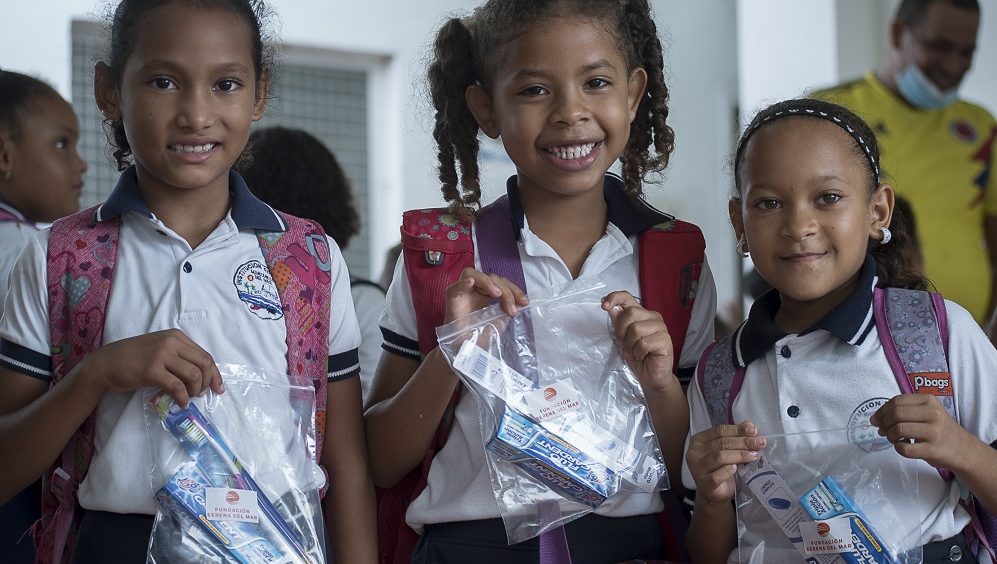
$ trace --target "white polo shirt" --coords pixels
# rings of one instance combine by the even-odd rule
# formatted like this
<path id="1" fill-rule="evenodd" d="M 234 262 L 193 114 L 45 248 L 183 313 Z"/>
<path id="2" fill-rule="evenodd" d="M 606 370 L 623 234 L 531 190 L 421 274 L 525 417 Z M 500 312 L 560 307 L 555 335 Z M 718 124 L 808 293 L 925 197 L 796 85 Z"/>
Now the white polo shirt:
<path id="1" fill-rule="evenodd" d="M 878 407 L 901 392 L 884 353 L 873 319 L 872 291 L 877 281 L 875 260 L 868 257 L 854 293 L 810 329 L 799 334 L 785 334 L 772 322 L 779 306 L 779 294 L 773 290 L 755 302 L 745 323 L 735 331 L 733 361 L 747 368 L 742 387 L 732 406 L 733 422 L 755 421 L 764 435 L 764 422 L 777 422 L 781 433 L 807 432 L 813 429 L 814 421 L 837 421 L 842 429 L 851 422 L 866 422 Z M 945 301 L 949 331 L 949 367 L 960 425 L 989 445 L 997 441 L 997 384 L 997 352 L 969 313 L 955 302 Z M 906 459 L 889 449 L 862 458 L 867 462 L 892 453 L 888 461 L 917 476 L 918 497 L 897 496 L 890 501 L 897 513 L 909 522 L 898 530 L 921 530 L 921 544 L 947 539 L 962 531 L 970 518 L 958 504 L 960 490 L 955 482 L 944 482 L 935 469 L 923 461 Z M 746 556 L 759 546 L 764 546 L 764 561 L 791 561 L 799 557 L 764 511 L 764 517 L 748 524 L 741 538 L 742 558 L 735 549 L 728 562 L 759 561 L 760 551 L 750 561 Z M 698 379 L 688 390 L 690 409 L 690 435 L 712 427 Z M 683 483 L 691 492 L 695 486 L 687 467 L 683 464 Z M 855 457 L 869 451 L 856 444 L 848 444 L 852 451 L 841 455 Z M 880 507 L 863 507 L 874 527 Z M 778 543 L 773 543 L 772 535 L 779 535 Z"/>
<path id="2" fill-rule="evenodd" d="M 256 306 L 235 284 L 237 273 L 266 267 L 255 230 L 280 231 L 287 229 L 275 211 L 252 195 L 239 175 L 232 171 L 228 180 L 233 203 L 229 213 L 195 250 L 151 213 L 138 190 L 134 168 L 124 171 L 108 200 L 95 211 L 98 222 L 120 216 L 122 220 L 116 267 L 105 321 L 104 344 L 169 328 L 178 328 L 212 355 L 217 363 L 257 367 L 281 375 L 286 375 L 286 321 Z M 79 492 L 80 505 L 87 509 L 126 513 L 155 514 L 156 508 L 149 477 L 153 466 L 143 413 L 142 390 L 105 395 L 97 407 L 94 459 Z M 49 230 L 37 233 L 14 266 L 4 317 L 0 323 L 0 364 L 34 378 L 50 380 L 50 337 L 46 282 L 46 256 Z M 357 350 L 361 340 L 351 298 L 348 269 L 336 244 L 328 238 L 332 259 L 332 299 L 329 323 L 329 380 L 357 376 L 359 369 Z"/>
<path id="3" fill-rule="evenodd" d="M 381 345 L 382 339 L 379 326 L 379 320 L 385 309 L 385 291 L 378 285 L 368 280 L 354 279 L 351 283 L 351 292 L 361 333 L 362 341 L 359 351 L 359 357 L 361 369 L 360 375 L 363 398 L 366 400 L 382 351 Z"/>
<path id="4" fill-rule="evenodd" d="M 17 257 L 30 238 L 38 231 L 37 227 L 23 216 L 18 210 L 7 204 L 0 202 L 0 210 L 5 211 L 18 218 L 18 221 L 0 221 L 0 317 L 3 312 L 3 298 L 6 294 L 8 284 L 9 274 Z"/>
<path id="5" fill-rule="evenodd" d="M 408 525 L 420 533 L 425 524 L 476 520 L 500 517 L 486 465 L 476 402 L 472 394 L 464 393 L 455 411 L 455 421 L 447 442 L 431 463 L 427 487 L 409 507 L 406 517 Z M 605 235 L 593 246 L 583 265 L 579 280 L 590 277 L 603 279 L 608 285 L 608 291 L 625 290 L 639 298 L 637 236 L 645 229 L 665 221 L 670 217 L 644 204 L 635 204 L 623 191 L 618 177 L 607 176 L 605 188 L 609 219 Z M 573 282 L 572 273 L 552 248 L 530 230 L 518 200 L 516 178 L 512 177 L 507 186 L 514 223 L 517 228 L 519 252 L 528 291 L 535 289 L 556 294 Z M 381 321 L 385 351 L 418 360 L 418 335 L 410 288 L 401 255 L 397 264 L 392 284 L 388 291 L 386 311 Z M 684 346 L 677 366 L 692 368 L 707 345 L 713 340 L 713 327 L 716 304 L 715 286 L 708 264 L 704 262 Z M 599 507 L 595 513 L 610 516 L 629 516 L 653 513 L 663 508 L 660 496 L 653 494 L 619 495 Z M 603 311 L 590 322 L 606 328 L 608 321 Z M 481 268 L 476 254 L 474 267 Z"/>

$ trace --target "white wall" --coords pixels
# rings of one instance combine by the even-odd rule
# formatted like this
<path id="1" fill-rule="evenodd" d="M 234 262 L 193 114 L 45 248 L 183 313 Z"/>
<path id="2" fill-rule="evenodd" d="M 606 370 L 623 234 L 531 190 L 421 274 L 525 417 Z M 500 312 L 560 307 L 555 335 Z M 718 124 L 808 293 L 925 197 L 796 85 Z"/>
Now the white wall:
<path id="1" fill-rule="evenodd" d="M 789 0 L 737 0 L 738 56 L 740 79 L 740 101 L 745 120 L 765 103 L 799 95 L 808 89 L 832 85 L 858 76 L 878 66 L 888 52 L 888 27 L 899 0 L 809 0 L 805 3 Z M 997 113 L 997 0 L 980 0 L 982 18 L 974 64 L 962 87 L 963 96 Z"/>

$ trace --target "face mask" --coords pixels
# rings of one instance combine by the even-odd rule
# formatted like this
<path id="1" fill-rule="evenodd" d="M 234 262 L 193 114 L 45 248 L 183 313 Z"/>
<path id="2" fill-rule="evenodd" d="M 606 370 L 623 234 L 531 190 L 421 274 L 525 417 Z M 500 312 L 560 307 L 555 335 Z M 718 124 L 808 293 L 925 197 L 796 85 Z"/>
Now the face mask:
<path id="1" fill-rule="evenodd" d="M 916 64 L 910 64 L 895 77 L 898 90 L 905 100 L 913 106 L 922 109 L 940 109 L 948 106 L 957 100 L 958 94 L 958 87 L 943 92 L 924 74 Z"/>

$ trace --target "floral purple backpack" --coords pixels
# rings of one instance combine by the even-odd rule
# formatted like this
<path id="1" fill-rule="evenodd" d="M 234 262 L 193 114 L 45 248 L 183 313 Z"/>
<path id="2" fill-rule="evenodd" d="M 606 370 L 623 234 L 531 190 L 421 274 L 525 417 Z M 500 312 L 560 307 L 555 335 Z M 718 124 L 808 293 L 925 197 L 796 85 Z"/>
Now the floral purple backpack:
<path id="1" fill-rule="evenodd" d="M 104 319 L 114 275 L 120 229 L 120 218 L 96 221 L 96 207 L 59 220 L 52 225 L 48 246 L 47 281 L 51 338 L 52 386 L 56 386 L 80 360 L 103 344 Z M 317 224 L 278 212 L 287 228 L 284 232 L 256 232 L 261 249 L 279 292 L 287 330 L 287 360 L 289 377 L 293 385 L 312 385 L 315 389 L 317 446 L 316 459 L 320 457 L 324 436 L 328 363 L 328 320 L 331 297 L 331 257 L 325 234 Z M 71 562 L 78 517 L 77 490 L 87 473 L 94 450 L 94 417 L 92 413 L 72 438 L 52 467 L 43 478 L 42 517 L 32 528 L 37 562 Z"/>
<path id="2" fill-rule="evenodd" d="M 947 396 L 923 382 L 934 380 L 930 376 L 940 374 L 950 377 L 948 362 L 948 334 L 947 316 L 943 298 L 939 293 L 896 288 L 876 288 L 873 295 L 873 315 L 879 337 L 897 383 L 903 393 L 933 393 L 952 418 L 959 421 L 954 399 L 954 388 L 949 386 Z M 735 366 L 732 353 L 734 332 L 720 339 L 705 350 L 698 368 L 697 379 L 705 400 L 712 425 L 733 424 L 732 407 L 743 383 L 746 368 Z M 994 548 L 997 544 L 997 519 L 966 491 L 960 502 L 971 516 L 971 521 L 965 533 L 973 554 L 989 553 L 994 562 Z M 938 471 L 944 480 L 954 480 L 953 472 L 941 467 Z"/>

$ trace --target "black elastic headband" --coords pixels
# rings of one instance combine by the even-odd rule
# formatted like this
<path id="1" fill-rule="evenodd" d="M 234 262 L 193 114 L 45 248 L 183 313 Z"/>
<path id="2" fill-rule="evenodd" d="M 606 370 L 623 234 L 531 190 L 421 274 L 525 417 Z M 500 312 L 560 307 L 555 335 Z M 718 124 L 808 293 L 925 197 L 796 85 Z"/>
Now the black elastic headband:
<path id="1" fill-rule="evenodd" d="M 761 126 L 774 120 L 785 117 L 804 115 L 823 119 L 837 125 L 848 133 L 861 147 L 870 163 L 874 174 L 876 184 L 880 185 L 880 173 L 878 164 L 867 144 L 855 129 L 839 118 L 821 110 L 809 108 L 793 108 L 779 111 L 766 117 L 754 124 L 752 128 L 745 133 L 741 143 L 742 151 L 749 139 Z"/>

